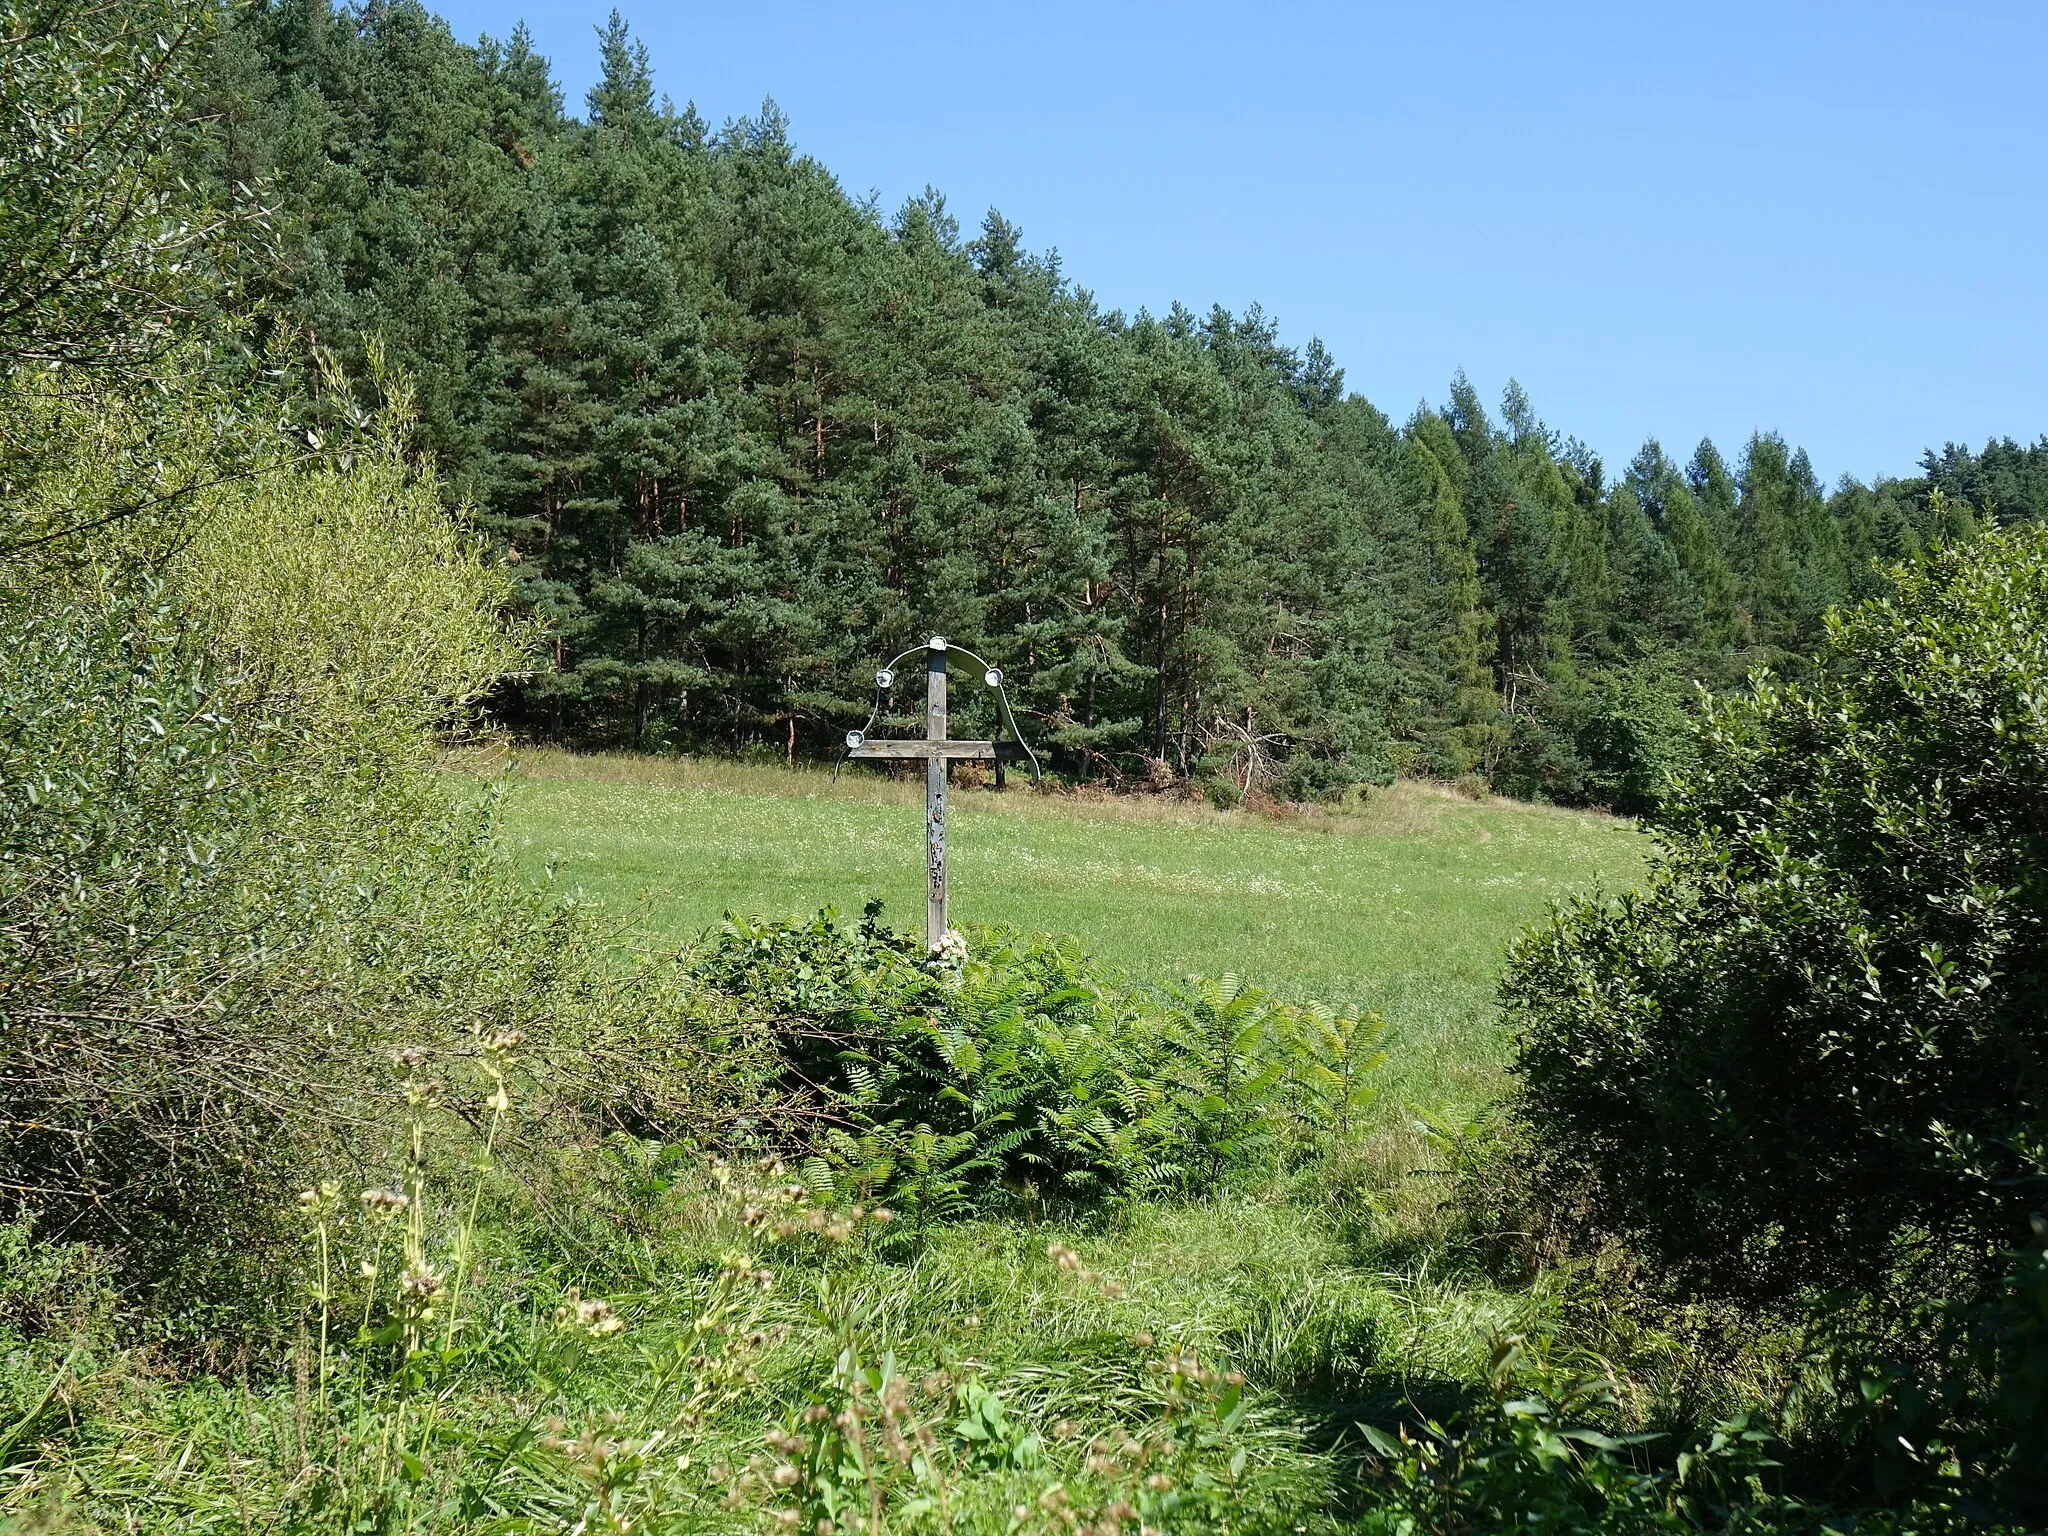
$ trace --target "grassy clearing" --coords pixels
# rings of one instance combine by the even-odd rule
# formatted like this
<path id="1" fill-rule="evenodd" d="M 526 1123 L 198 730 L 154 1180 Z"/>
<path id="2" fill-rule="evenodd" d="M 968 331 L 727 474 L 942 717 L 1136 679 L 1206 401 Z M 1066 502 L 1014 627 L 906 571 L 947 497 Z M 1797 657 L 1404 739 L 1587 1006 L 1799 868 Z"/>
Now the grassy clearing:
<path id="1" fill-rule="evenodd" d="M 1466 798 L 1436 786 L 1403 782 L 1351 812 L 1281 818 L 1164 801 L 958 791 L 951 826 L 957 920 L 1079 935 L 1104 963 L 1144 979 L 1233 970 L 1287 998 L 1376 1007 L 1396 1029 L 1384 1084 L 1391 1098 L 1440 1114 L 1461 1114 L 1495 1086 L 1500 1045 L 1492 1024 L 1492 988 L 1504 942 L 1551 901 L 1596 885 L 1625 886 L 1642 868 L 1643 841 L 1630 823 L 1601 815 Z M 630 912 L 656 942 L 686 943 L 727 912 L 786 915 L 831 905 L 848 914 L 876 895 L 901 927 L 921 923 L 922 784 L 852 770 L 841 775 L 716 763 L 524 751 L 459 760 L 471 769 L 503 773 L 505 833 L 523 874 Z"/>
<path id="2" fill-rule="evenodd" d="M 728 1532 L 935 1530 L 1065 1536 L 1076 1530 L 1372 1531 L 1357 1432 L 1451 1402 L 1486 1375 L 1493 1341 L 1514 1333 L 1562 1369 L 1596 1375 L 1615 1340 L 1580 1324 L 1560 1283 L 1508 1288 L 1476 1271 L 1407 1109 L 1455 1117 L 1499 1084 L 1492 990 L 1502 943 L 1551 899 L 1637 874 L 1643 846 L 1627 823 L 1402 786 L 1353 813 L 1273 818 L 1168 803 L 961 793 L 955 830 L 963 918 L 1080 934 L 1137 979 L 1232 968 L 1286 996 L 1369 1003 L 1394 1023 L 1380 1125 L 1330 1159 L 1253 1172 L 1194 1202 L 1120 1202 L 1073 1222 L 1019 1216 L 933 1226 L 852 1221 L 853 1240 L 831 1238 L 781 1164 L 719 1163 L 630 1138 L 549 1150 L 505 1181 L 470 1163 L 408 1177 L 421 1266 L 476 1256 L 459 1321 L 407 1299 L 392 1233 L 346 1181 L 310 1199 L 298 1331 L 218 1377 L 160 1378 L 129 1356 L 93 1357 L 71 1390 L 88 1412 L 0 1480 L 0 1511 L 63 1506 L 86 1528 Z M 638 942 L 687 944 L 725 912 L 789 913 L 883 896 L 899 921 L 915 919 L 922 801 L 915 784 L 762 768 L 524 753 L 456 762 L 502 798 L 504 832 L 523 874 L 630 915 Z M 777 1464 L 789 1435 L 884 1411 L 893 1399 L 852 1379 L 868 1366 L 904 1379 L 900 1426 L 934 1448 L 881 1492 L 872 1482 L 839 1521 L 818 1525 L 823 1475 Z M 68 1370 L 55 1337 L 0 1370 L 17 1404 Z M 985 1389 L 999 1396 L 1008 1439 L 976 1440 L 960 1428 Z M 356 1327 L 373 1316 L 424 1319 L 416 1353 Z M 1637 1414 L 1663 1402 L 1653 1376 Z"/>

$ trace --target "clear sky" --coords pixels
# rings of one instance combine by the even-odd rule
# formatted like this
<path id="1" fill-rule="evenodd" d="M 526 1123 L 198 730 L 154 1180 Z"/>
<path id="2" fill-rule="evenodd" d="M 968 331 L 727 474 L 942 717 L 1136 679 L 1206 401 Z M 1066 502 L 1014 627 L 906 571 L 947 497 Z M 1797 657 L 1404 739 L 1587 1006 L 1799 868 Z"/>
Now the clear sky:
<path id="1" fill-rule="evenodd" d="M 1618 468 L 1649 434 L 1682 458 L 1704 434 L 1732 451 L 1760 427 L 1807 446 L 1822 477 L 1909 472 L 1926 445 L 2048 433 L 2048 5 L 1971 3 L 1514 5 L 1096 4 L 680 4 L 638 0 L 621 8 L 651 51 L 659 89 L 718 124 L 775 98 L 799 146 L 889 211 L 930 183 L 970 232 L 994 205 L 1108 307 L 1264 306 L 1291 345 L 1321 335 L 1357 389 L 1399 420 L 1463 368 L 1490 404 L 1517 377 L 1547 423 L 1584 439 Z M 597 69 L 593 27 L 609 8 L 553 0 L 438 0 L 458 36 L 503 35 L 524 18 L 577 111 Z"/>

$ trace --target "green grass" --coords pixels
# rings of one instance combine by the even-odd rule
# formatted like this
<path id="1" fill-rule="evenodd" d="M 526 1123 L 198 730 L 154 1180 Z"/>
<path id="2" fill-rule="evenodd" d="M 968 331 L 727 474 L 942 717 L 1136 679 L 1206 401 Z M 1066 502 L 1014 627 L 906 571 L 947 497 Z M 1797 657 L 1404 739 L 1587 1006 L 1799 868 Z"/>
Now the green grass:
<path id="1" fill-rule="evenodd" d="M 1423 1139 L 1397 1114 L 1330 1160 L 1240 1181 L 1200 1201 L 1115 1205 L 1071 1224 L 992 1218 L 923 1231 L 869 1221 L 844 1250 L 757 1215 L 792 1198 L 781 1164 L 670 1162 L 650 1143 L 508 1143 L 499 1175 L 450 1164 L 421 1204 L 433 1252 L 445 1257 L 466 1211 L 484 1216 L 462 1347 L 393 1371 L 341 1328 L 331 1391 L 307 1377 L 322 1330 L 311 1322 L 279 1358 L 181 1382 L 111 1352 L 72 1393 L 88 1404 L 84 1430 L 52 1422 L 46 1445 L 0 1480 L 0 1515 L 62 1503 L 87 1527 L 241 1533 L 303 1519 L 303 1528 L 694 1533 L 795 1530 L 768 1513 L 796 1497 L 766 1483 L 773 1425 L 816 1426 L 853 1405 L 834 1362 L 891 1360 L 920 1385 L 907 1411 L 935 1434 L 949 1513 L 913 1519 L 901 1493 L 887 1530 L 1070 1536 L 1049 1498 L 1064 1489 L 1085 1509 L 1166 1496 L 1145 1469 L 1171 1466 L 1182 1488 L 1229 1486 L 1217 1519 L 1150 1517 L 1149 1528 L 1328 1533 L 1357 1529 L 1359 1419 L 1383 1425 L 1483 1378 L 1497 1337 L 1526 1336 L 1574 1372 L 1604 1371 L 1620 1345 L 1652 1364 L 1632 1425 L 1693 1359 L 1572 1314 L 1562 1278 L 1506 1287 L 1473 1269 Z M 1382 1103 L 1443 1115 L 1477 1107 L 1500 1083 L 1493 990 L 1504 941 L 1555 898 L 1638 875 L 1645 843 L 1626 822 L 1400 786 L 1352 813 L 1271 817 L 1159 802 L 961 793 L 954 825 L 959 919 L 1081 934 L 1105 962 L 1141 979 L 1232 969 L 1284 995 L 1371 1003 L 1395 1025 Z M 505 839 L 525 877 L 629 915 L 635 943 L 685 945 L 726 912 L 795 913 L 882 896 L 900 924 L 919 920 L 921 798 L 912 784 L 737 766 L 526 753 L 457 764 L 501 791 Z M 992 1462 L 954 1428 L 953 1380 L 996 1390 L 1039 1461 Z M 362 1259 L 385 1249 L 343 1185 L 333 1263 L 345 1320 L 366 1315 Z M 63 1374 L 67 1341 L 56 1335 L 0 1360 L 0 1426 Z M 616 1307 L 618 1332 L 585 1339 L 573 1322 L 587 1296 Z M 1190 1354 L 1210 1370 L 1184 1400 L 1165 1366 Z M 1228 1368 L 1245 1383 L 1245 1417 L 1218 1427 Z M 311 1238 L 293 1296 L 313 1293 Z"/>
<path id="2" fill-rule="evenodd" d="M 1253 1411 L 1208 1461 L 1213 1472 L 1242 1448 L 1252 1529 L 1336 1531 L 1327 1511 L 1348 1461 L 1327 1447 L 1361 1412 L 1385 1419 L 1405 1392 L 1482 1371 L 1491 1334 L 1542 1327 L 1555 1310 L 1552 1297 L 1364 1265 L 1327 1228 L 1281 1200 L 1233 1196 L 1191 1207 L 1133 1207 L 1120 1221 L 1073 1228 L 984 1221 L 935 1231 L 924 1249 L 883 1260 L 806 1241 L 782 1242 L 737 1220 L 738 1198 L 687 1178 L 646 1213 L 658 1230 L 633 1245 L 592 1221 L 593 1252 L 569 1258 L 531 1223 L 485 1234 L 489 1263 L 464 1312 L 481 1347 L 460 1358 L 429 1360 L 410 1389 L 351 1364 L 333 1385 L 334 1412 L 296 1394 L 290 1369 L 168 1386 L 126 1370 L 94 1380 L 94 1431 L 0 1481 L 0 1512 L 63 1500 L 84 1528 L 241 1532 L 253 1529 L 726 1532 L 775 1530 L 763 1513 L 722 1507 L 721 1496 L 773 1425 L 796 1422 L 807 1404 L 842 1405 L 829 1382 L 837 1353 L 892 1359 L 914 1381 L 937 1368 L 991 1382 L 1020 1421 L 1046 1437 L 1045 1467 L 1029 1475 L 968 1464 L 953 1481 L 954 1536 L 1019 1530 L 1007 1511 L 1057 1481 L 1099 1502 L 1103 1482 L 1082 1466 L 1089 1444 L 1159 1433 L 1163 1398 L 1154 1362 L 1176 1349 L 1244 1371 Z M 617 1337 L 585 1343 L 555 1318 L 569 1283 L 610 1298 L 624 1325 Z M 595 1445 L 655 1445 L 668 1444 L 612 1483 L 618 1525 L 591 1516 Z M 774 1272 L 771 1289 L 720 1287 L 720 1270 L 736 1252 Z M 1055 1239 L 1072 1242 L 1096 1278 L 1063 1272 L 1046 1250 Z M 328 1466 L 333 1507 L 320 1512 L 309 1468 Z M 610 1190 L 604 1164 L 577 1169 L 595 1193 Z M 720 1358 L 738 1359 L 747 1373 L 716 1385 Z M 1058 1522 L 1032 1520 L 1028 1536 L 1066 1536 Z M 939 1522 L 901 1519 L 889 1531 L 935 1530 Z M 707 1392 L 699 1414 L 680 1412 L 690 1390 Z M 922 1405 L 942 1431 L 959 1416 Z"/>
<path id="3" fill-rule="evenodd" d="M 1501 1055 L 1492 994 L 1506 940 L 1555 900 L 1597 886 L 1624 886 L 1641 871 L 1645 840 L 1625 820 L 1501 801 L 1475 802 L 1434 786 L 1399 784 L 1353 813 L 1277 817 L 1172 803 L 956 790 L 950 824 L 955 921 L 1075 934 L 1106 964 L 1143 980 L 1232 971 L 1287 998 L 1376 1007 L 1395 1028 L 1384 1085 L 1393 1098 L 1436 1113 L 1463 1113 L 1491 1094 Z M 922 921 L 922 786 L 849 771 L 835 784 L 822 772 L 524 751 L 505 764 L 504 831 L 522 874 L 627 911 L 653 941 L 686 943 L 730 911 L 746 915 L 803 914 L 828 905 L 850 915 L 878 895 L 895 925 L 916 930 Z"/>

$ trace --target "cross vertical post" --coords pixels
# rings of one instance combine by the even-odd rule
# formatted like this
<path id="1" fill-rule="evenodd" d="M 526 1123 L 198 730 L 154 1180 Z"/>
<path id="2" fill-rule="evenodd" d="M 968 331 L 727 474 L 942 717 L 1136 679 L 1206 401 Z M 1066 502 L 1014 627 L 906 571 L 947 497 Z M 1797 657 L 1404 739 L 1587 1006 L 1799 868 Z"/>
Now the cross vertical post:
<path id="1" fill-rule="evenodd" d="M 1003 686 L 1003 673 L 963 647 L 951 646 L 943 636 L 932 636 L 921 646 L 904 652 L 875 674 L 876 702 L 865 727 L 846 732 L 846 760 L 923 761 L 926 766 L 927 804 L 927 952 L 935 952 L 948 931 L 947 805 L 950 763 L 955 760 L 987 762 L 1000 766 L 1007 761 L 1029 762 L 1034 785 L 1038 782 L 1038 762 L 1022 740 L 952 740 L 948 734 L 948 655 L 955 649 L 981 670 L 984 683 L 994 692 L 1001 722 L 1016 739 L 1017 730 Z M 871 738 L 867 732 L 886 711 L 896 666 L 919 649 L 927 653 L 926 730 L 922 738 L 893 739 Z"/>
<path id="2" fill-rule="evenodd" d="M 947 754 L 947 654 L 942 642 L 935 642 L 928 652 L 927 685 L 927 874 L 928 878 L 927 951 L 935 949 L 948 929 L 946 820 L 949 761 Z"/>

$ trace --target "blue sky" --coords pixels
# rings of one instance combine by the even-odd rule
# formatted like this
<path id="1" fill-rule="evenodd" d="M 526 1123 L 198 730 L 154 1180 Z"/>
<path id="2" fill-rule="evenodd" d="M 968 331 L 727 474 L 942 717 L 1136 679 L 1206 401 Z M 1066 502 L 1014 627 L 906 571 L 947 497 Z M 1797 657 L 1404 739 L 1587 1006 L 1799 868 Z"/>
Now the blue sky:
<path id="1" fill-rule="evenodd" d="M 1357 389 L 1398 419 L 1463 368 L 1490 403 L 1516 377 L 1550 425 L 1583 438 L 1617 467 L 1651 434 L 1682 456 L 1705 434 L 1732 451 L 1759 427 L 1806 446 L 1823 478 L 1909 471 L 1926 445 L 2048 433 L 2048 6 L 2033 4 L 1352 5 L 1094 5 L 728 4 L 623 4 L 652 56 L 659 88 L 716 124 L 777 100 L 800 147 L 889 210 L 930 183 L 970 231 L 994 205 L 1110 307 L 1262 303 L 1292 345 L 1320 334 Z M 608 9 L 549 0 L 442 0 L 438 7 L 464 39 L 527 22 L 577 111 L 597 65 L 593 27 Z"/>

